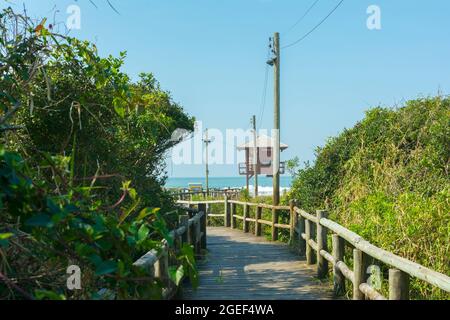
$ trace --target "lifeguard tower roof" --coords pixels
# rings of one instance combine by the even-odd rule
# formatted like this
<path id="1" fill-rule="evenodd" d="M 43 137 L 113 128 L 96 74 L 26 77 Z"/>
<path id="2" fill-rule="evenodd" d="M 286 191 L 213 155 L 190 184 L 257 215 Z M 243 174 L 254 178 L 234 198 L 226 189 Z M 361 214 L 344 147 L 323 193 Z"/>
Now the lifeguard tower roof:
<path id="1" fill-rule="evenodd" d="M 257 148 L 274 148 L 274 139 L 266 135 L 259 135 L 257 138 Z M 247 149 L 253 149 L 254 147 L 254 143 L 253 141 L 249 141 L 249 142 L 244 144 L 237 147 L 237 149 L 241 151 Z M 288 147 L 289 146 L 283 143 L 280 143 L 280 150 L 283 151 L 287 149 Z"/>

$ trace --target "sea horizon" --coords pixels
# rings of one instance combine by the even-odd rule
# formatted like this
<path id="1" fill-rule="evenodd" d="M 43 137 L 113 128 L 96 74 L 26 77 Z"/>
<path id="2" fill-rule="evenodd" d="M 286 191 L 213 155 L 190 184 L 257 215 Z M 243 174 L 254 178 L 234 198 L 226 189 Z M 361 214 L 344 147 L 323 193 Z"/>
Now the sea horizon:
<path id="1" fill-rule="evenodd" d="M 246 188 L 246 178 L 241 176 L 232 176 L 230 177 L 209 177 L 209 188 L 218 188 L 222 189 L 227 188 Z M 192 183 L 201 184 L 206 188 L 206 181 L 205 177 L 171 177 L 167 179 L 165 186 L 167 188 L 188 188 L 189 184 Z M 258 176 L 258 184 L 259 194 L 264 195 L 268 195 L 272 193 L 272 178 L 264 176 Z M 289 191 L 292 184 L 292 176 L 280 176 L 280 188 L 282 192 Z M 254 187 L 254 177 L 249 182 L 249 190 L 252 194 Z"/>

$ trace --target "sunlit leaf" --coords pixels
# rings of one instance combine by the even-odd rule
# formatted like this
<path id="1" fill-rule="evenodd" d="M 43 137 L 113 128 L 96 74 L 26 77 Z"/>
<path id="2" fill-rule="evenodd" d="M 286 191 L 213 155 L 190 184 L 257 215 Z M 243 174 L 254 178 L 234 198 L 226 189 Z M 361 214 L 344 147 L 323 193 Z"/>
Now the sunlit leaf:
<path id="1" fill-rule="evenodd" d="M 0 233 L 0 240 L 5 240 L 15 235 L 12 233 Z"/>
<path id="2" fill-rule="evenodd" d="M 177 268 L 176 266 L 171 266 L 169 269 L 169 275 L 171 280 L 178 286 L 181 282 L 185 274 L 183 265 L 181 265 Z"/>
<path id="3" fill-rule="evenodd" d="M 138 235 L 138 242 L 141 242 L 147 239 L 148 236 L 150 231 L 149 228 L 144 225 L 143 225 L 139 228 Z"/>
<path id="4" fill-rule="evenodd" d="M 35 298 L 38 300 L 66 300 L 66 297 L 63 295 L 52 291 L 46 290 L 35 290 Z"/>

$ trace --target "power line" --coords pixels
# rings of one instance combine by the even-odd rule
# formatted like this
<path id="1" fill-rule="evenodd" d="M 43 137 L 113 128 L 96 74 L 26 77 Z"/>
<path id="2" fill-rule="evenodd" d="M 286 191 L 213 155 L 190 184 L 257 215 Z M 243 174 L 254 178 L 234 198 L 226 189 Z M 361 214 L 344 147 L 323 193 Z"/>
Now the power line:
<path id="1" fill-rule="evenodd" d="M 120 15 L 120 13 L 111 2 L 110 0 L 106 0 L 107 3 L 111 9 L 119 15 Z M 96 3 L 95 4 L 94 0 L 89 0 L 90 3 L 97 9 L 98 9 L 98 7 Z"/>
<path id="2" fill-rule="evenodd" d="M 313 28 L 303 36 L 296 41 L 290 44 L 283 47 L 281 48 L 283 49 L 291 47 L 298 44 L 299 43 L 305 39 L 317 29 L 334 13 L 341 5 L 344 1 L 345 0 L 341 0 L 333 9 L 329 14 L 324 18 Z"/>
<path id="3" fill-rule="evenodd" d="M 304 19 L 309 13 L 317 4 L 320 0 L 315 0 L 312 4 L 307 10 L 300 18 L 300 19 L 296 21 L 294 25 L 285 32 L 284 35 L 285 36 L 293 30 L 298 24 L 304 20 Z"/>
<path id="4" fill-rule="evenodd" d="M 107 0 L 108 5 L 119 15 L 120 15 L 120 13 L 110 1 L 111 0 Z"/>

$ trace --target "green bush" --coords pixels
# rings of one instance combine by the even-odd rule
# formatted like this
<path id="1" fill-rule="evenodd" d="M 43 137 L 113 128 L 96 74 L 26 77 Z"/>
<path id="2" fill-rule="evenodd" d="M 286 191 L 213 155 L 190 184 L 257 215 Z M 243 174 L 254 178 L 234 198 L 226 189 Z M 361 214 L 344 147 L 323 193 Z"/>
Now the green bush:
<path id="1" fill-rule="evenodd" d="M 375 108 L 367 112 L 366 117 L 353 128 L 346 130 L 338 136 L 329 140 L 324 147 L 316 149 L 316 163 L 307 165 L 296 173 L 290 197 L 298 200 L 300 206 L 311 211 L 325 207 L 331 211 L 333 219 L 353 230 L 374 244 L 408 259 L 445 274 L 450 274 L 450 254 L 449 250 L 450 228 L 449 184 L 450 144 L 450 98 L 441 96 L 410 101 L 399 109 Z M 441 298 L 449 296 L 419 281 L 413 281 L 412 287 L 413 298 Z"/>
<path id="2" fill-rule="evenodd" d="M 159 85 L 151 74 L 142 74 L 138 82 L 133 82 L 121 69 L 126 56 L 101 58 L 92 44 L 52 33 L 43 22 L 36 26 L 24 15 L 17 14 L 8 8 L 0 13 L 0 130 L 2 134 L 0 148 L 0 272 L 0 299 L 160 299 L 165 285 L 149 277 L 147 271 L 134 267 L 132 263 L 151 249 L 158 249 L 162 239 L 173 242 L 168 231 L 176 226 L 177 217 L 163 216 L 162 211 L 173 209 L 173 200 L 162 188 L 165 179 L 164 154 L 177 142 L 170 138 L 175 129 L 192 130 L 194 119 L 188 116 Z M 195 286 L 197 279 L 192 248 L 186 246 L 179 251 L 170 250 L 171 276 L 176 284 L 182 275 L 188 275 Z M 66 268 L 71 265 L 80 266 L 82 273 L 82 290 L 71 291 L 66 285 Z"/>

